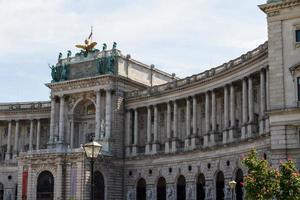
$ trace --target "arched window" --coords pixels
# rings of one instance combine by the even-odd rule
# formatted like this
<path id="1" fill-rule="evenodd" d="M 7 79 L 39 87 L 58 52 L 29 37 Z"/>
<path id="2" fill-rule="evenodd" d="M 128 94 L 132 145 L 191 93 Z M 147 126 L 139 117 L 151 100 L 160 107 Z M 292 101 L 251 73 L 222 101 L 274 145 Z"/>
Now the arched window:
<path id="1" fill-rule="evenodd" d="M 97 171 L 94 174 L 94 200 L 104 200 L 105 198 L 105 185 L 104 178 L 101 172 Z"/>
<path id="2" fill-rule="evenodd" d="M 222 171 L 220 171 L 217 173 L 216 180 L 216 200 L 224 200 L 224 175 Z"/>
<path id="3" fill-rule="evenodd" d="M 177 183 L 177 200 L 185 200 L 186 198 L 186 181 L 184 176 L 182 175 L 181 174 L 178 178 Z"/>
<path id="4" fill-rule="evenodd" d="M 157 200 L 166 200 L 166 181 L 164 177 L 160 177 L 158 180 L 157 185 Z"/>
<path id="5" fill-rule="evenodd" d="M 39 174 L 37 181 L 37 200 L 53 200 L 54 184 L 54 178 L 51 172 L 47 171 L 45 171 Z"/>
<path id="6" fill-rule="evenodd" d="M 137 183 L 136 192 L 136 199 L 139 200 L 146 200 L 146 183 L 145 179 L 142 178 L 141 177 Z"/>
<path id="7" fill-rule="evenodd" d="M 4 196 L 4 186 L 1 182 L 0 184 L 0 200 L 3 200 L 4 199 L 3 194 Z"/>
<path id="8" fill-rule="evenodd" d="M 236 185 L 235 191 L 236 195 L 236 200 L 243 200 L 243 173 L 241 169 L 238 169 L 236 172 L 236 179 L 235 177 Z"/>
<path id="9" fill-rule="evenodd" d="M 203 174 L 202 173 L 198 175 L 197 180 L 197 200 L 204 200 L 205 198 L 205 192 L 204 188 L 205 184 L 205 178 Z"/>

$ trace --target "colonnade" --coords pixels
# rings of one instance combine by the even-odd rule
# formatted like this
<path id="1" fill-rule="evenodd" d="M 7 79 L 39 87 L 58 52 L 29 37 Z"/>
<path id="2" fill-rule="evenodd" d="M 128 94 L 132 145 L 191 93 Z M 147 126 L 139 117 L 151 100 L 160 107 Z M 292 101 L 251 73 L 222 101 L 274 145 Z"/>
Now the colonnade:
<path id="1" fill-rule="evenodd" d="M 20 121 L 22 120 L 8 120 L 7 123 L 7 147 L 6 151 L 5 160 L 11 160 L 11 159 L 15 160 L 20 150 L 19 146 L 20 130 Z M 29 151 L 35 150 L 39 150 L 40 148 L 41 127 L 41 119 L 37 118 L 38 119 L 29 119 L 30 123 L 29 134 Z M 36 146 L 34 150 L 33 146 L 34 140 L 34 136 L 33 138 L 34 132 L 36 132 Z M 12 141 L 12 133 L 13 127 L 12 129 L 13 123 L 15 126 L 14 137 L 14 141 Z M 27 121 L 27 119 L 25 119 L 21 121 Z M 13 157 L 10 156 L 13 155 Z M 13 149 L 12 147 L 13 144 Z"/>
<path id="2" fill-rule="evenodd" d="M 74 118 L 66 119 L 66 112 L 65 103 L 66 95 L 62 95 L 60 96 L 55 96 L 51 98 L 51 112 L 50 129 L 50 133 L 49 142 L 50 146 L 54 144 L 62 145 L 65 144 L 65 137 L 64 139 L 65 133 L 66 128 L 65 127 L 65 122 L 70 121 L 70 128 L 69 132 L 70 136 L 70 148 L 74 148 L 74 125 L 75 123 Z M 111 136 L 112 112 L 112 90 L 108 89 L 102 90 L 100 89 L 95 91 L 96 100 L 95 103 L 95 140 L 105 139 L 109 139 Z M 101 93 L 104 90 L 106 99 L 105 110 L 105 122 L 104 129 L 106 130 L 101 130 L 101 120 L 102 112 L 105 108 L 101 108 L 101 102 L 103 101 Z M 58 141 L 55 141 L 55 135 L 58 135 Z M 55 132 L 57 131 L 56 126 L 58 123 L 58 134 Z M 58 111 L 58 120 L 56 117 Z M 103 132 L 101 135 L 101 131 Z"/>
<path id="3" fill-rule="evenodd" d="M 213 88 L 209 89 L 203 93 L 194 94 L 178 99 L 174 99 L 170 101 L 148 105 L 145 103 L 147 110 L 147 133 L 146 137 L 147 141 L 145 149 L 145 154 L 154 154 L 161 150 L 166 153 L 175 152 L 180 148 L 187 150 L 194 149 L 198 147 L 204 148 L 213 146 L 217 144 L 225 144 L 233 142 L 237 138 L 237 134 L 241 134 L 238 139 L 242 140 L 253 137 L 255 130 L 255 126 L 259 126 L 259 134 L 266 133 L 266 118 L 265 114 L 266 104 L 266 69 L 261 69 L 259 72 L 245 76 L 240 80 L 229 83 L 221 87 Z M 135 155 L 141 152 L 137 149 L 141 146 L 138 143 L 140 135 L 138 123 L 139 123 L 139 112 L 144 108 L 138 107 L 127 109 L 126 120 L 126 135 L 127 155 Z M 164 105 L 166 108 L 166 133 L 160 133 L 166 135 L 166 140 L 164 144 L 157 140 L 158 136 L 158 109 L 158 105 Z M 179 141 L 178 134 L 179 127 L 178 118 L 178 102 L 185 101 L 185 136 L 183 141 Z M 259 99 L 259 122 L 254 120 L 254 102 L 253 77 L 259 78 L 260 89 Z M 203 127 L 197 127 L 197 118 L 202 114 L 197 111 L 197 104 L 200 96 L 205 98 L 205 131 L 201 131 Z M 223 94 L 224 108 L 223 113 L 222 131 L 217 123 L 217 115 L 222 114 L 217 112 L 217 107 L 216 96 L 217 92 Z M 236 88 L 241 86 L 242 96 L 242 109 L 241 123 L 237 124 L 236 111 L 237 107 L 236 96 Z M 153 130 L 151 130 L 152 126 L 152 112 L 153 114 Z M 133 132 L 131 125 L 133 119 Z M 164 149 L 158 148 L 164 146 Z"/>

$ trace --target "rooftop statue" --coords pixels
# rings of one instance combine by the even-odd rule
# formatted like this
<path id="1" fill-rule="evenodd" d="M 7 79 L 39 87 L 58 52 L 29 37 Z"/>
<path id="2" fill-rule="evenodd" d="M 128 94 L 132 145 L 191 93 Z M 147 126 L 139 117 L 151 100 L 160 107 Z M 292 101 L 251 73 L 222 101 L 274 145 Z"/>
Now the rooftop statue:
<path id="1" fill-rule="evenodd" d="M 85 53 L 91 52 L 97 44 L 97 42 L 93 42 L 92 39 L 92 35 L 93 33 L 91 28 L 91 32 L 88 38 L 86 40 L 85 38 L 84 44 L 80 45 L 80 44 L 75 45 L 75 47 L 79 48 L 85 51 Z"/>

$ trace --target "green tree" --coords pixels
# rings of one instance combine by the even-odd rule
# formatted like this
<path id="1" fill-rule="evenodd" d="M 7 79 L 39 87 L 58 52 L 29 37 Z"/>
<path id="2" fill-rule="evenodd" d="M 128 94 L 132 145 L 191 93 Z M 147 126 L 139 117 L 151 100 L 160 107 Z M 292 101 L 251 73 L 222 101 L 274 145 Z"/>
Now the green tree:
<path id="1" fill-rule="evenodd" d="M 245 178 L 246 199 L 253 200 L 270 200 L 274 198 L 279 191 L 280 187 L 280 176 L 279 172 L 275 169 L 271 168 L 266 160 L 258 158 L 256 150 L 252 150 L 248 156 L 243 160 L 243 162 L 248 169 L 248 174 Z"/>

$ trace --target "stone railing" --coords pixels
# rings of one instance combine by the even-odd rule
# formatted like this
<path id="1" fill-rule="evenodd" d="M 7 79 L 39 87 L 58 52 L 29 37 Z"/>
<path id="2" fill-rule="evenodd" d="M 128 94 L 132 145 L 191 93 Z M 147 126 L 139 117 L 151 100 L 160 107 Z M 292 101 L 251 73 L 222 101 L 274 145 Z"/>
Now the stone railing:
<path id="1" fill-rule="evenodd" d="M 179 87 L 181 87 L 194 82 L 204 80 L 220 74 L 227 70 L 235 67 L 261 54 L 266 52 L 268 48 L 268 42 L 265 42 L 265 43 L 261 45 L 255 49 L 246 53 L 241 56 L 222 65 L 215 68 L 212 68 L 203 72 L 202 73 L 190 76 L 183 79 L 177 80 L 161 85 L 152 87 L 146 90 L 137 90 L 129 92 L 125 94 L 127 98 L 146 97 L 154 94 L 158 94 L 167 90 L 172 89 Z"/>
<path id="2" fill-rule="evenodd" d="M 51 107 L 51 103 L 48 101 L 42 101 L 40 102 L 29 102 L 11 103 L 1 103 L 0 106 L 0 112 L 3 111 L 10 111 L 27 110 L 34 110 L 43 109 L 47 109 Z"/>

